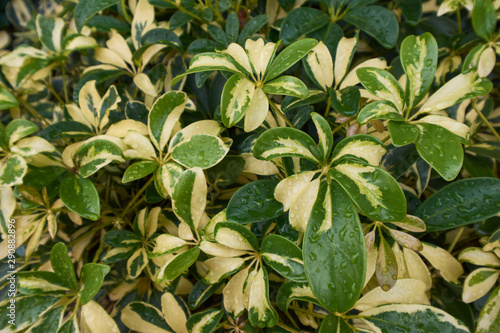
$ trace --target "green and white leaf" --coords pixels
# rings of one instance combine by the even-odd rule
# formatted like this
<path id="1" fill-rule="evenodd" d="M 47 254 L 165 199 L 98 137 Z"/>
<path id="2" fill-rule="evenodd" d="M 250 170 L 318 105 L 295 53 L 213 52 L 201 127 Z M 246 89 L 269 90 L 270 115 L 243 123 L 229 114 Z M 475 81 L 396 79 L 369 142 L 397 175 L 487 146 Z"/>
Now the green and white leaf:
<path id="1" fill-rule="evenodd" d="M 332 131 L 328 122 L 322 116 L 315 112 L 311 113 L 311 118 L 315 125 L 319 140 L 319 150 L 321 154 L 324 161 L 325 161 L 329 158 L 333 145 L 334 141 Z"/>
<path id="2" fill-rule="evenodd" d="M 227 276 L 231 275 L 240 269 L 245 263 L 244 259 L 240 258 L 232 258 L 216 257 L 204 261 L 204 263 L 208 269 L 206 275 L 202 278 L 206 283 L 213 284 L 218 283 Z"/>
<path id="3" fill-rule="evenodd" d="M 75 164 L 79 167 L 78 172 L 82 177 L 86 178 L 93 174 L 105 166 L 113 162 L 125 162 L 120 147 L 111 141 L 100 139 L 92 140 L 82 144 L 75 153 L 74 156 Z"/>
<path id="4" fill-rule="evenodd" d="M 208 310 L 194 314 L 190 316 L 186 323 L 186 326 L 189 333 L 212 333 L 218 325 L 224 314 L 223 310 L 215 309 L 208 309 Z"/>
<path id="5" fill-rule="evenodd" d="M 261 256 L 267 264 L 282 276 L 296 282 L 307 282 L 304 268 L 304 264 L 302 256 L 302 252 L 298 246 L 283 236 L 275 235 L 267 235 L 262 242 L 260 252 Z"/>
<path id="6" fill-rule="evenodd" d="M 171 197 L 176 183 L 183 172 L 183 168 L 179 165 L 175 163 L 166 163 L 156 170 L 155 175 L 155 185 L 156 189 L 160 195 L 164 198 Z"/>
<path id="7" fill-rule="evenodd" d="M 64 20 L 61 18 L 52 18 L 39 14 L 36 18 L 36 27 L 37 33 L 41 43 L 49 50 L 55 53 L 60 53 L 61 49 L 62 34 L 64 26 Z"/>
<path id="8" fill-rule="evenodd" d="M 140 302 L 130 302 L 125 308 L 121 310 L 121 320 L 125 326 L 126 326 L 130 329 L 140 333 L 173 333 L 173 331 L 166 322 L 162 313 L 154 307 L 146 303 Z"/>
<path id="9" fill-rule="evenodd" d="M 273 308 L 269 299 L 269 285 L 267 272 L 265 268 L 261 267 L 251 281 L 250 293 L 248 307 L 248 316 L 253 326 L 262 327 L 273 327 L 277 324 L 279 317 L 275 309 Z"/>
<path id="10" fill-rule="evenodd" d="M 147 265 L 149 261 L 147 253 L 144 247 L 140 247 L 128 258 L 127 263 L 127 267 L 128 277 L 132 279 L 136 279 L 141 273 Z"/>
<path id="11" fill-rule="evenodd" d="M 245 251 L 259 251 L 259 242 L 257 238 L 249 229 L 242 225 L 238 223 L 232 222 L 220 222 L 215 225 L 214 234 L 214 238 L 218 243 L 234 249 Z"/>
<path id="12" fill-rule="evenodd" d="M 318 172 L 314 171 L 305 171 L 293 175 L 286 178 L 280 181 L 275 190 L 274 195 L 275 199 L 283 204 L 283 209 L 285 212 L 289 210 L 291 206 L 294 201 L 305 187 L 311 182 L 314 176 Z"/>
<path id="13" fill-rule="evenodd" d="M 307 134 L 299 130 L 290 128 L 272 128 L 263 133 L 257 140 L 254 146 L 253 153 L 256 158 L 260 159 L 271 160 L 278 157 L 299 157 L 307 159 L 313 162 L 318 162 L 318 157 L 313 154 L 312 150 L 316 145 L 313 139 Z"/>
<path id="14" fill-rule="evenodd" d="M 332 155 L 334 161 L 342 160 L 342 157 L 349 158 L 360 158 L 366 161 L 371 165 L 378 166 L 383 156 L 386 152 L 386 146 L 379 140 L 371 135 L 359 134 L 345 138 L 336 145 Z"/>
<path id="15" fill-rule="evenodd" d="M 436 41 L 430 33 L 425 33 L 418 36 L 409 36 L 405 38 L 401 46 L 400 56 L 402 65 L 406 75 L 406 103 L 409 108 L 415 107 L 424 98 L 430 87 L 433 81 L 437 66 L 438 54 L 438 46 Z"/>
<path id="16" fill-rule="evenodd" d="M 11 121 L 6 127 L 4 133 L 5 141 L 8 146 L 11 147 L 19 140 L 37 131 L 38 127 L 33 122 L 23 119 L 15 119 Z"/>
<path id="17" fill-rule="evenodd" d="M 172 158 L 178 163 L 188 168 L 193 168 L 198 167 L 202 169 L 207 169 L 217 164 L 225 157 L 229 150 L 229 145 L 225 143 L 219 138 L 213 135 L 201 134 L 197 134 L 175 146 L 172 151 Z"/>
<path id="18" fill-rule="evenodd" d="M 427 259 L 435 269 L 439 270 L 440 274 L 446 281 L 454 283 L 459 283 L 458 279 L 464 272 L 463 268 L 459 261 L 453 257 L 450 253 L 443 249 L 434 245 L 428 243 L 422 242 L 423 248 L 419 253 Z"/>
<path id="19" fill-rule="evenodd" d="M 309 92 L 306 85 L 299 79 L 295 77 L 291 76 L 282 76 L 264 84 L 262 89 L 265 93 L 277 95 L 283 95 L 292 96 L 300 98 L 305 98 L 308 96 Z"/>
<path id="20" fill-rule="evenodd" d="M 255 84 L 242 75 L 233 75 L 225 84 L 222 92 L 221 101 L 221 115 L 223 123 L 227 127 L 232 127 L 242 119 L 249 109 L 253 98 L 254 98 Z"/>
<path id="21" fill-rule="evenodd" d="M 384 100 L 380 101 L 376 101 L 365 106 L 359 113 L 357 118 L 357 122 L 362 125 L 367 123 L 371 120 L 379 119 L 386 120 L 384 119 L 395 120 L 404 120 L 404 119 L 400 112 L 396 108 L 392 102 Z"/>
<path id="22" fill-rule="evenodd" d="M 500 285 L 492 292 L 486 303 L 482 309 L 479 315 L 479 319 L 477 323 L 476 333 L 494 333 L 500 329 L 500 325 L 499 321 L 500 317 Z"/>
<path id="23" fill-rule="evenodd" d="M 81 315 L 80 326 L 81 332 L 104 333 L 119 333 L 120 331 L 114 319 L 97 303 L 91 300 L 90 302 L 84 305 L 81 309 Z"/>
<path id="24" fill-rule="evenodd" d="M 182 173 L 174 187 L 172 194 L 172 201 L 173 211 L 181 221 L 189 225 L 193 229 L 197 229 L 205 209 L 206 203 L 207 189 L 205 176 L 203 172 L 200 168 L 187 169 Z"/>
<path id="25" fill-rule="evenodd" d="M 362 85 L 372 94 L 383 100 L 387 100 L 393 103 L 397 110 L 402 112 L 404 104 L 404 92 L 398 82 L 393 75 L 386 71 L 376 68 L 365 67 L 357 70 L 356 73 Z"/>
<path id="26" fill-rule="evenodd" d="M 154 172 L 158 169 L 158 163 L 151 161 L 139 161 L 130 165 L 125 171 L 122 180 L 123 183 L 125 183 L 141 179 Z"/>
<path id="27" fill-rule="evenodd" d="M 173 129 L 181 115 L 187 102 L 187 95 L 183 92 L 175 91 L 171 91 L 166 93 L 156 100 L 152 107 L 148 117 L 149 134 L 153 143 L 159 151 L 163 151 L 171 135 Z"/>
<path id="28" fill-rule="evenodd" d="M 463 291 L 462 298 L 465 303 L 470 303 L 475 301 L 487 294 L 495 285 L 500 275 L 500 271 L 498 269 L 488 268 L 483 267 L 475 270 L 470 273 L 467 277 L 464 282 L 464 287 Z"/>
<path id="29" fill-rule="evenodd" d="M 406 214 L 406 200 L 402 190 L 396 180 L 385 171 L 380 168 L 355 162 L 349 162 L 345 162 L 337 165 L 329 171 L 331 176 L 344 188 L 351 198 L 365 215 L 376 220 L 390 222 L 405 218 Z"/>
<path id="30" fill-rule="evenodd" d="M 392 305 L 384 305 L 361 313 L 362 320 L 372 331 L 381 332 L 385 331 L 390 332 L 394 327 L 409 332 L 415 331 L 415 327 L 422 331 L 437 333 L 441 332 L 460 333 L 468 333 L 469 329 L 455 318 L 442 310 L 428 305 L 406 304 L 396 304 Z"/>
<path id="31" fill-rule="evenodd" d="M 445 116 L 435 115 L 428 115 L 415 122 L 416 123 L 434 124 L 442 127 L 464 140 L 466 142 L 468 142 L 470 134 L 469 131 L 469 127 L 466 125 L 449 117 Z"/>
<path id="32" fill-rule="evenodd" d="M 332 87 L 334 78 L 334 70 L 332 57 L 326 45 L 321 41 L 309 52 L 309 53 L 303 60 L 304 66 L 308 75 L 318 87 L 325 91 L 330 87 Z"/>
<path id="33" fill-rule="evenodd" d="M 8 158 L 5 158 L 0 161 L 0 186 L 4 187 L 8 187 L 17 185 L 21 185 L 23 183 L 23 179 L 28 169 L 27 163 L 24 158 L 18 155 L 12 155 Z"/>
<path id="34" fill-rule="evenodd" d="M 186 326 L 187 319 L 190 315 L 188 310 L 185 304 L 181 298 L 172 294 L 166 291 L 161 298 L 162 312 L 167 323 L 172 330 L 177 333 L 188 333 Z"/>
<path id="35" fill-rule="evenodd" d="M 491 252 L 487 252 L 480 248 L 476 247 L 468 247 L 462 251 L 458 257 L 459 261 L 465 261 L 477 266 L 500 267 L 500 260 L 495 254 Z"/>

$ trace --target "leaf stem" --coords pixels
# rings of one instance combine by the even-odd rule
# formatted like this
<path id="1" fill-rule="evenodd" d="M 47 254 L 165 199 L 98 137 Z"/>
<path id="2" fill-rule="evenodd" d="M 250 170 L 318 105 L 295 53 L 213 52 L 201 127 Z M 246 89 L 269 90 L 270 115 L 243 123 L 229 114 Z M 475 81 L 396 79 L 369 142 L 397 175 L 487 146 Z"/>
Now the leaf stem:
<path id="1" fill-rule="evenodd" d="M 500 140 L 500 136 L 498 133 L 481 111 L 478 108 L 475 100 L 473 100 L 471 104 L 473 108 L 481 119 L 490 130 L 499 142 Z"/>
<path id="2" fill-rule="evenodd" d="M 65 67 L 65 62 L 63 61 L 61 61 L 61 66 L 63 83 L 63 87 L 65 103 L 68 104 L 69 104 L 68 92 L 67 85 L 67 79 Z"/>
<path id="3" fill-rule="evenodd" d="M 449 253 L 451 253 L 455 247 L 458 241 L 462 235 L 465 228 L 464 226 L 463 226 L 459 228 L 458 232 L 453 241 L 448 250 Z"/>
<path id="4" fill-rule="evenodd" d="M 139 197 L 147 188 L 153 181 L 155 177 L 151 177 L 144 185 L 135 195 L 129 202 L 125 208 L 120 216 L 122 218 L 124 217 Z"/>
<path id="5" fill-rule="evenodd" d="M 287 124 L 289 126 L 292 128 L 295 128 L 293 124 L 290 121 L 284 114 L 283 112 L 278 109 L 273 101 L 268 97 L 269 103 L 271 106 L 275 114 L 280 116 Z"/>
<path id="6" fill-rule="evenodd" d="M 39 114 L 39 112 L 28 103 L 21 98 L 16 99 L 18 100 L 19 104 L 21 104 L 39 121 L 43 127 L 46 127 L 50 125 L 46 119 Z"/>
<path id="7" fill-rule="evenodd" d="M 458 26 L 458 33 L 462 33 L 462 28 L 461 17 L 460 6 L 459 6 L 456 11 L 457 20 Z"/>
<path id="8" fill-rule="evenodd" d="M 167 2 L 171 4 L 176 6 L 180 11 L 186 14 L 187 14 L 195 19 L 200 20 L 198 21 L 204 22 L 204 20 L 198 16 L 185 9 L 181 4 L 177 5 L 174 1 L 170 0 L 164 0 Z"/>

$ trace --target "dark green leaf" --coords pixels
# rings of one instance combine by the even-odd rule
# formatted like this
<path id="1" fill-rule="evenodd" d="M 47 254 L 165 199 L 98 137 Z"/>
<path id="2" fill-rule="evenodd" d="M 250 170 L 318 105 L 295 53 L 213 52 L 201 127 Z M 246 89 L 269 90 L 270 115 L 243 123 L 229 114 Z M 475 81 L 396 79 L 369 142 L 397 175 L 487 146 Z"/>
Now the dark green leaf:
<path id="1" fill-rule="evenodd" d="M 304 7 L 294 9 L 286 16 L 281 28 L 280 35 L 280 39 L 282 39 L 284 45 L 288 45 L 297 40 L 304 35 L 317 30 L 329 23 L 330 19 L 326 13 L 317 9 Z"/>
<path id="2" fill-rule="evenodd" d="M 81 31 L 86 22 L 90 17 L 99 12 L 119 2 L 119 0 L 82 0 L 77 3 L 75 10 L 75 23 L 78 31 Z"/>
<path id="3" fill-rule="evenodd" d="M 78 283 L 76 277 L 75 271 L 71 260 L 68 256 L 68 251 L 64 243 L 58 243 L 54 245 L 51 251 L 50 256 L 51 265 L 56 275 L 59 279 L 64 285 L 73 290 L 78 290 Z"/>
<path id="4" fill-rule="evenodd" d="M 100 289 L 104 279 L 105 275 L 110 271 L 110 267 L 106 265 L 99 264 L 93 263 L 88 263 L 82 266 L 81 279 L 82 284 L 80 292 L 80 300 L 82 305 L 84 305 L 91 301 Z"/>
<path id="5" fill-rule="evenodd" d="M 100 215 L 100 204 L 99 195 L 92 181 L 70 173 L 68 174 L 62 179 L 60 187 L 60 197 L 66 207 L 75 213 L 85 218 L 95 221 L 99 219 Z"/>

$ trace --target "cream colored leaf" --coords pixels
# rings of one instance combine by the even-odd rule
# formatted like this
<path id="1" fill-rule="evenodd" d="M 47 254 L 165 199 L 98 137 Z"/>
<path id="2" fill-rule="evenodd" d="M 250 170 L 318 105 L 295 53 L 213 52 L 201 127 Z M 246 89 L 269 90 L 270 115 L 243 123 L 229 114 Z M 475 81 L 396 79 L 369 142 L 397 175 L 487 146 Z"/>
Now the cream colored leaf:
<path id="1" fill-rule="evenodd" d="M 268 99 L 266 95 L 261 88 L 256 88 L 244 119 L 244 128 L 245 132 L 250 132 L 256 129 L 263 123 L 266 118 L 267 114 L 269 110 L 269 104 Z"/>
<path id="2" fill-rule="evenodd" d="M 459 283 L 458 279 L 464 272 L 462 265 L 448 252 L 442 248 L 436 247 L 422 242 L 423 248 L 420 252 L 431 264 L 435 268 L 439 271 L 441 275 L 446 281 L 455 283 Z"/>
<path id="3" fill-rule="evenodd" d="M 420 257 L 416 252 L 412 250 L 407 248 L 403 248 L 403 251 L 407 269 L 409 274 L 410 278 L 419 280 L 423 282 L 426 287 L 426 291 L 430 290 L 432 286 L 432 279 L 429 271 L 426 265 Z"/>
<path id="4" fill-rule="evenodd" d="M 462 298 L 465 303 L 470 303 L 477 300 L 487 294 L 496 283 L 500 275 L 500 271 L 496 269 L 488 268 L 479 268 L 470 273 L 467 277 L 464 282 L 464 287 L 463 291 Z"/>
<path id="5" fill-rule="evenodd" d="M 215 242 L 211 242 L 206 240 L 202 240 L 199 245 L 200 250 L 209 255 L 222 258 L 237 257 L 246 254 L 246 251 L 233 248 L 229 246 L 223 245 Z"/>
<path id="6" fill-rule="evenodd" d="M 289 210 L 292 203 L 300 193 L 311 181 L 317 171 L 306 171 L 291 176 L 286 178 L 279 183 L 276 187 L 274 194 L 275 199 L 283 204 L 284 208 L 283 209 L 285 212 Z"/>
<path id="7" fill-rule="evenodd" d="M 320 182 L 319 178 L 314 180 L 301 190 L 290 205 L 289 218 L 290 225 L 295 229 L 301 232 L 305 233 L 307 225 L 308 220 L 310 215 L 319 190 Z"/>
<path id="8" fill-rule="evenodd" d="M 349 65 L 350 65 L 351 57 L 354 52 L 358 42 L 358 37 L 349 38 L 343 37 L 339 42 L 337 48 L 336 54 L 334 71 L 335 75 L 335 82 L 336 86 L 341 82 L 347 72 Z"/>
<path id="9" fill-rule="evenodd" d="M 238 258 L 234 258 L 214 257 L 203 262 L 209 270 L 203 279 L 208 283 L 212 284 L 217 283 L 226 275 L 242 267 L 244 263 L 244 259 Z"/>
<path id="10" fill-rule="evenodd" d="M 186 326 L 187 319 L 186 314 L 180 306 L 173 294 L 166 292 L 161 296 L 162 311 L 166 321 L 169 326 L 177 333 L 188 333 Z"/>
<path id="11" fill-rule="evenodd" d="M 334 76 L 333 69 L 333 62 L 332 57 L 328 49 L 324 43 L 320 41 L 310 52 L 305 59 L 315 80 L 325 91 L 333 85 Z"/>
<path id="12" fill-rule="evenodd" d="M 93 301 L 91 301 L 85 305 L 81 309 L 81 327 L 82 333 L 118 333 L 120 332 L 115 322 L 103 308 L 97 303 Z"/>

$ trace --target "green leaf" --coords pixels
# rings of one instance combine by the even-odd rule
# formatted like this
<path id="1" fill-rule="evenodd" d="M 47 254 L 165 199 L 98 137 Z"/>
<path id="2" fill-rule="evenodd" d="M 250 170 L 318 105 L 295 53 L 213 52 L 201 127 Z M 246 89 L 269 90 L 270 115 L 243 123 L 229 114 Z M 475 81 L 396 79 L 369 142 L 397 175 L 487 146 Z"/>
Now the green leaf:
<path id="1" fill-rule="evenodd" d="M 28 169 L 27 163 L 24 158 L 18 155 L 14 154 L 9 157 L 4 159 L 0 161 L 0 186 L 5 187 L 10 187 L 15 185 L 19 185 L 23 183 L 23 179 Z"/>
<path id="2" fill-rule="evenodd" d="M 74 156 L 75 163 L 78 167 L 78 171 L 81 176 L 85 178 L 88 177 L 107 165 L 113 162 L 123 162 L 125 161 L 120 148 L 114 143 L 108 140 L 102 139 L 96 139 L 82 144 L 75 153 Z"/>
<path id="3" fill-rule="evenodd" d="M 80 32 L 83 27 L 88 19 L 97 13 L 119 2 L 119 0 L 82 0 L 77 3 L 75 10 L 75 23 L 78 31 Z"/>
<path id="4" fill-rule="evenodd" d="M 345 333 L 354 332 L 353 330 L 346 322 L 342 317 L 337 316 L 334 314 L 330 314 L 325 318 L 324 318 L 318 331 L 318 333 Z"/>
<path id="5" fill-rule="evenodd" d="M 181 52 L 183 52 L 182 43 L 177 35 L 172 31 L 168 29 L 164 28 L 155 28 L 146 32 L 141 38 L 141 49 L 146 48 L 152 45 L 160 44 L 169 46 Z"/>
<path id="6" fill-rule="evenodd" d="M 419 135 L 419 129 L 416 125 L 403 121 L 391 120 L 387 123 L 387 127 L 389 131 L 393 145 L 397 147 L 401 147 L 413 143 L 418 139 Z"/>
<path id="7" fill-rule="evenodd" d="M 372 120 L 379 119 L 386 120 L 384 119 L 397 120 L 404 120 L 403 116 L 399 112 L 392 102 L 384 100 L 376 101 L 372 103 L 367 104 L 359 113 L 356 121 L 360 124 L 365 124 Z"/>
<path id="8" fill-rule="evenodd" d="M 318 41 L 314 39 L 305 38 L 295 42 L 291 44 L 282 51 L 279 54 L 274 60 L 268 68 L 265 80 L 267 81 L 271 80 L 275 78 L 284 72 L 300 60 L 313 48 L 317 45 Z"/>
<path id="9" fill-rule="evenodd" d="M 16 311 L 15 316 L 15 326 L 9 324 L 10 319 L 10 310 L 8 307 L 10 304 L 10 298 L 0 302 L 0 327 L 6 332 L 18 332 L 29 327 L 37 321 L 40 317 L 42 315 L 58 302 L 62 299 L 61 298 L 47 295 L 39 295 L 35 296 L 16 297 L 15 301 L 15 307 Z"/>
<path id="10" fill-rule="evenodd" d="M 495 8 L 491 0 L 474 0 L 474 6 L 472 12 L 472 23 L 474 30 L 478 36 L 488 41 L 492 40 L 492 37 L 495 31 L 497 23 L 496 12 Z"/>
<path id="11" fill-rule="evenodd" d="M 82 266 L 81 279 L 80 300 L 82 305 L 84 305 L 91 301 L 100 289 L 104 279 L 105 275 L 110 272 L 110 267 L 106 265 L 99 264 L 93 263 L 88 263 Z"/>
<path id="12" fill-rule="evenodd" d="M 218 186 L 226 186 L 231 185 L 236 182 L 243 171 L 245 166 L 245 160 L 241 156 L 227 155 L 220 163 L 219 163 L 206 171 L 209 182 L 217 185 Z"/>
<path id="13" fill-rule="evenodd" d="M 446 230 L 481 221 L 496 215 L 500 212 L 500 180 L 493 178 L 472 178 L 454 182 L 448 185 L 427 199 L 417 210 L 416 215 L 425 221 L 427 227 L 427 231 L 439 231 Z"/>
<path id="14" fill-rule="evenodd" d="M 261 246 L 260 253 L 266 264 L 272 268 L 283 277 L 296 282 L 307 282 L 307 280 L 304 269 L 304 264 L 302 256 L 302 252 L 297 245 L 284 237 L 277 235 L 267 235 L 263 240 Z"/>
<path id="15" fill-rule="evenodd" d="M 227 208 L 226 214 L 227 220 L 243 223 L 247 223 L 258 222 L 272 219 L 280 216 L 283 212 L 283 205 L 274 198 L 274 190 L 279 181 L 274 180 L 257 180 L 242 187 L 232 196 Z"/>
<path id="16" fill-rule="evenodd" d="M 0 110 L 5 110 L 18 107 L 19 104 L 15 97 L 4 87 L 0 85 Z"/>
<path id="17" fill-rule="evenodd" d="M 434 307 L 425 305 L 417 305 L 396 304 L 392 305 L 385 305 L 360 313 L 361 320 L 368 322 L 378 330 L 390 332 L 394 327 L 398 327 L 401 332 L 421 332 L 438 333 L 442 332 L 459 333 L 468 333 L 469 329 L 456 319 L 444 311 Z"/>
<path id="18" fill-rule="evenodd" d="M 303 246 L 306 274 L 314 294 L 323 307 L 329 311 L 343 313 L 349 311 L 358 299 L 364 286 L 366 259 L 366 249 L 364 241 L 364 237 L 356 209 L 343 189 L 336 183 L 328 184 L 324 181 L 321 186 L 308 223 Z"/>
<path id="19" fill-rule="evenodd" d="M 387 292 L 395 285 L 397 281 L 398 269 L 398 262 L 396 258 L 395 254 L 391 247 L 385 239 L 386 238 L 381 237 L 378 250 L 378 254 L 376 264 L 376 271 L 375 271 L 378 283 L 381 287 L 383 291 Z"/>
<path id="20" fill-rule="evenodd" d="M 241 31 L 238 38 L 238 44 L 244 45 L 243 44 L 244 42 L 258 32 L 261 28 L 265 26 L 268 21 L 269 18 L 267 14 L 264 14 L 256 16 L 246 23 L 242 30 Z"/>
<path id="21" fill-rule="evenodd" d="M 215 225 L 214 233 L 214 237 L 217 242 L 221 244 L 229 247 L 233 249 L 243 250 L 250 251 L 259 251 L 259 242 L 255 235 L 248 229 L 244 226 L 238 223 L 232 222 L 220 222 Z"/>
<path id="22" fill-rule="evenodd" d="M 172 130 L 178 121 L 184 109 L 187 99 L 187 95 L 183 92 L 175 91 L 171 91 L 166 93 L 156 100 L 152 107 L 148 117 L 148 127 L 151 140 L 159 151 L 163 151 L 170 137 Z"/>
<path id="23" fill-rule="evenodd" d="M 395 46 L 399 33 L 399 25 L 396 16 L 389 10 L 380 6 L 365 6 L 363 7 L 359 7 L 349 11 L 347 13 L 343 18 L 349 23 L 354 25 L 362 30 L 379 42 L 385 48 L 389 49 Z"/>
<path id="24" fill-rule="evenodd" d="M 422 13 L 422 4 L 421 0 L 396 0 L 395 2 L 398 4 L 407 22 L 411 25 L 416 25 L 419 21 L 421 17 Z"/>
<path id="25" fill-rule="evenodd" d="M 228 43 L 233 43 L 237 41 L 238 33 L 239 35 L 239 20 L 237 15 L 235 12 L 231 12 L 228 16 L 227 21 L 226 19 L 225 31 L 228 39 Z"/>
<path id="26" fill-rule="evenodd" d="M 77 290 L 79 289 L 74 268 L 72 261 L 68 256 L 68 251 L 64 243 L 58 243 L 54 245 L 51 251 L 50 256 L 51 265 L 57 278 L 67 287 L 73 290 Z"/>
<path id="27" fill-rule="evenodd" d="M 193 247 L 195 248 L 190 249 L 175 256 L 173 260 L 169 262 L 163 267 L 162 267 L 158 276 L 159 284 L 163 281 L 169 281 L 173 280 L 183 273 L 187 269 L 192 265 L 193 265 L 198 258 L 200 251 L 198 247 Z"/>
<path id="28" fill-rule="evenodd" d="M 492 292 L 481 311 L 479 315 L 479 319 L 477 323 L 476 333 L 492 333 L 496 332 L 500 330 L 500 285 Z"/>
<path id="29" fill-rule="evenodd" d="M 39 134 L 39 136 L 45 139 L 50 140 L 54 140 L 66 138 L 74 138 L 89 137 L 93 135 L 93 133 L 91 129 L 85 125 L 79 122 L 75 121 L 64 121 L 55 123 L 42 130 Z"/>
<path id="30" fill-rule="evenodd" d="M 143 302 L 130 302 L 121 312 L 121 321 L 130 329 L 141 333 L 145 332 L 164 333 L 172 333 L 174 332 L 170 326 L 166 322 L 162 314 L 158 309 L 151 305 Z"/>
<path id="31" fill-rule="evenodd" d="M 218 26 L 212 24 L 208 24 L 210 25 L 207 25 L 207 30 L 208 32 L 215 41 L 225 46 L 229 44 L 227 37 L 223 29 Z"/>
<path id="32" fill-rule="evenodd" d="M 380 99 L 392 102 L 396 109 L 402 112 L 404 104 L 404 91 L 392 74 L 384 70 L 372 67 L 363 67 L 356 71 L 358 78 L 363 86 L 372 94 L 380 98 Z"/>
<path id="33" fill-rule="evenodd" d="M 401 46 L 401 50 L 400 57 L 403 68 L 407 76 L 406 85 L 406 104 L 410 109 L 418 105 L 426 95 L 434 79 L 438 61 L 438 46 L 436 41 L 430 33 L 425 33 L 419 36 L 409 36 L 405 38 Z"/>
<path id="34" fill-rule="evenodd" d="M 225 157 L 229 150 L 229 146 L 216 136 L 204 134 L 197 134 L 175 146 L 172 151 L 172 158 L 178 163 L 188 168 L 201 167 L 199 168 L 206 169 L 212 167 L 220 162 Z"/>
<path id="35" fill-rule="evenodd" d="M 284 98 L 281 105 L 281 109 L 286 112 L 292 110 L 301 106 L 306 106 L 318 103 L 326 100 L 327 96 L 323 91 L 319 90 L 309 90 L 308 98 L 302 99 L 296 97 L 288 96 Z"/>
<path id="36" fill-rule="evenodd" d="M 283 76 L 266 83 L 262 88 L 265 93 L 279 95 L 283 95 L 292 96 L 300 98 L 306 98 L 309 92 L 305 84 L 299 79 L 295 77 L 291 76 Z"/>
<path id="37" fill-rule="evenodd" d="M 288 45 L 297 40 L 306 34 L 317 30 L 329 23 L 330 19 L 326 13 L 320 10 L 312 8 L 305 7 L 303 8 L 296 8 L 289 12 L 286 16 L 281 27 L 280 34 L 280 38 L 283 42 L 284 45 Z"/>
<path id="38" fill-rule="evenodd" d="M 63 323 L 57 331 L 56 333 L 75 333 L 79 332 L 78 323 L 76 317 L 77 316 L 71 316 Z"/>
<path id="39" fill-rule="evenodd" d="M 318 157 L 313 154 L 312 149 L 317 146 L 313 139 L 307 134 L 300 130 L 289 128 L 272 128 L 260 135 L 254 146 L 253 153 L 255 157 L 259 159 L 270 160 L 280 157 L 300 157 L 314 162 L 318 162 Z"/>
<path id="40" fill-rule="evenodd" d="M 215 331 L 215 329 L 225 313 L 221 310 L 217 309 L 209 309 L 192 315 L 188 319 L 186 323 L 186 327 L 189 333 L 211 333 Z"/>
<path id="41" fill-rule="evenodd" d="M 100 202 L 99 195 L 93 183 L 88 179 L 83 178 L 78 175 L 68 173 L 62 180 L 60 185 L 59 194 L 62 201 L 66 206 L 69 209 L 75 213 L 85 218 L 95 221 L 99 219 L 100 215 Z"/>
<path id="42" fill-rule="evenodd" d="M 143 178 L 148 175 L 154 172 L 158 168 L 158 164 L 156 162 L 148 161 L 139 161 L 130 165 L 125 171 L 122 180 L 123 183 L 125 183 L 137 180 Z"/>
<path id="43" fill-rule="evenodd" d="M 422 158 L 436 170 L 445 180 L 450 181 L 456 178 L 460 171 L 462 166 L 464 155 L 462 146 L 458 138 L 452 133 L 440 126 L 432 124 L 419 124 L 420 132 L 417 141 L 415 142 L 417 150 Z"/>
<path id="44" fill-rule="evenodd" d="M 330 169 L 330 175 L 341 185 L 351 198 L 365 215 L 375 220 L 385 222 L 398 221 L 406 217 L 406 200 L 402 190 L 396 180 L 385 171 L 380 168 L 357 162 L 346 161 Z"/>
<path id="45" fill-rule="evenodd" d="M 330 90 L 330 96 L 332 107 L 341 114 L 346 116 L 351 117 L 355 116 L 358 112 L 360 107 L 360 101 L 361 95 L 358 87 L 350 86 L 340 90 Z"/>
<path id="46" fill-rule="evenodd" d="M 291 281 L 287 281 L 281 285 L 281 286 L 276 297 L 276 301 L 279 308 L 283 311 L 287 311 L 290 303 L 294 300 L 299 300 L 308 302 L 316 304 L 322 306 L 316 299 L 311 289 L 307 283 L 302 283 Z"/>
<path id="47" fill-rule="evenodd" d="M 192 229 L 196 230 L 202 216 L 205 210 L 207 190 L 205 178 L 203 172 L 200 168 L 195 168 L 187 170 L 182 173 L 174 187 L 172 195 L 172 202 L 173 210 L 177 217 L 183 222 L 187 223 Z"/>

